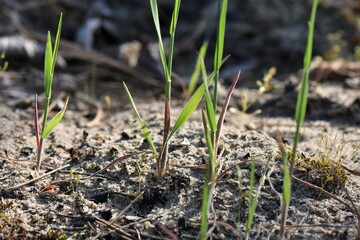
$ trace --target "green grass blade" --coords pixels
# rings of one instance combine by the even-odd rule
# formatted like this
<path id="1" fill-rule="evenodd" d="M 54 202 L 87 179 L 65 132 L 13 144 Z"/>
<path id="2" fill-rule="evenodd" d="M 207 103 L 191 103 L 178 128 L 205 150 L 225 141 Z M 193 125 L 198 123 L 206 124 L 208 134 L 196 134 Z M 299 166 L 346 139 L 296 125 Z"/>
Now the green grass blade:
<path id="1" fill-rule="evenodd" d="M 194 90 L 196 85 L 199 78 L 200 73 L 201 69 L 201 59 L 205 59 L 207 49 L 208 45 L 208 42 L 205 41 L 202 45 L 199 52 L 195 67 L 194 71 L 189 81 L 188 87 L 187 92 L 188 90 L 188 95 L 191 96 Z"/>
<path id="2" fill-rule="evenodd" d="M 207 127 L 208 123 L 208 121 L 205 115 L 204 110 L 202 110 L 202 119 L 204 132 L 207 145 L 209 153 L 208 173 L 208 181 L 212 184 L 214 183 L 216 178 L 215 173 L 215 159 L 213 142 L 212 141 L 209 130 Z"/>
<path id="3" fill-rule="evenodd" d="M 269 164 L 272 158 L 272 157 L 270 154 L 267 159 L 265 167 L 263 168 L 261 176 L 259 181 L 259 185 L 256 192 L 254 197 L 253 197 L 251 202 L 249 205 L 248 217 L 247 222 L 246 231 L 246 235 L 245 239 L 248 239 L 249 233 L 251 229 L 255 213 L 256 208 L 258 203 L 258 200 L 260 196 L 262 187 L 264 186 L 266 177 L 266 174 L 268 170 Z M 255 162 L 253 159 L 251 171 L 255 171 L 255 167 L 253 167 L 253 166 Z M 253 173 L 251 172 L 251 176 Z"/>
<path id="4" fill-rule="evenodd" d="M 56 114 L 45 127 L 42 132 L 41 138 L 44 139 L 50 134 L 55 127 L 56 127 L 63 117 L 66 110 L 69 99 L 69 97 L 67 97 L 65 104 L 61 111 Z"/>
<path id="5" fill-rule="evenodd" d="M 253 193 L 255 174 L 255 161 L 256 160 L 252 159 L 251 171 L 250 175 L 250 179 L 249 198 L 249 206 L 247 222 L 246 229 L 246 235 L 248 234 L 251 229 L 251 227 L 253 220 L 253 216 L 255 212 L 256 205 L 256 201 L 254 201 Z"/>
<path id="6" fill-rule="evenodd" d="M 205 84 L 203 83 L 195 92 L 192 96 L 188 101 L 181 112 L 176 121 L 168 137 L 168 142 L 172 136 L 177 132 L 190 117 L 197 107 L 203 96 L 205 91 Z M 207 81 L 208 85 L 213 79 L 215 74 L 214 72 L 208 77 Z"/>
<path id="7" fill-rule="evenodd" d="M 202 204 L 201 219 L 200 238 L 198 239 L 202 240 L 206 240 L 206 238 L 208 227 L 208 216 L 207 212 L 208 210 L 208 206 L 209 200 L 208 202 L 209 195 L 208 190 L 209 192 L 209 188 L 207 179 L 205 177 L 205 180 L 203 192 Z"/>
<path id="8" fill-rule="evenodd" d="M 297 147 L 300 137 L 300 128 L 303 123 L 305 118 L 308 98 L 309 84 L 309 75 L 311 60 L 313 40 L 313 36 L 315 25 L 316 12 L 318 0 L 314 0 L 313 2 L 310 20 L 309 24 L 307 44 L 306 50 L 304 58 L 304 66 L 302 79 L 300 89 L 298 96 L 296 107 L 295 119 L 296 125 L 296 130 L 293 143 L 292 152 L 292 156 L 290 160 L 290 175 L 292 172 L 293 166 L 294 166 Z"/>
<path id="9" fill-rule="evenodd" d="M 58 51 L 60 40 L 62 25 L 62 19 L 63 15 L 61 12 L 58 24 L 58 27 L 55 42 L 52 57 L 52 66 L 51 73 L 53 76 L 55 68 L 56 64 L 57 54 L 58 56 Z"/>
<path id="10" fill-rule="evenodd" d="M 146 139 L 149 144 L 152 151 L 155 155 L 157 152 L 155 146 L 150 135 L 151 134 L 151 130 L 150 132 L 147 127 L 139 113 L 135 103 L 131 94 L 125 82 L 123 82 L 123 85 L 131 106 L 135 113 L 139 122 L 140 122 L 141 128 L 143 132 L 143 135 Z"/>
<path id="11" fill-rule="evenodd" d="M 47 39 L 45 52 L 44 71 L 44 85 L 45 95 L 47 99 L 50 99 L 51 98 L 52 78 L 52 72 L 51 74 L 52 68 L 52 60 L 53 56 L 52 49 L 51 36 L 49 31 L 48 30 Z"/>
<path id="12" fill-rule="evenodd" d="M 281 137 L 279 133 L 278 133 L 276 137 L 278 142 L 278 146 L 281 154 L 281 158 L 283 162 L 284 171 L 283 188 L 282 194 L 283 196 L 283 202 L 288 206 L 290 205 L 291 193 L 291 175 L 289 169 L 289 164 L 287 154 L 283 143 Z"/>
<path id="13" fill-rule="evenodd" d="M 175 0 L 175 3 L 171 21 L 170 30 L 170 44 L 169 51 L 168 62 L 167 71 L 168 69 L 167 81 L 171 82 L 172 74 L 173 56 L 174 43 L 175 39 L 175 34 L 178 18 L 181 0 Z"/>
<path id="14" fill-rule="evenodd" d="M 175 0 L 174 8 L 171 21 L 170 30 L 170 35 L 173 35 L 175 32 L 177 24 L 179 12 L 181 0 Z"/>
<path id="15" fill-rule="evenodd" d="M 217 38 L 215 51 L 214 64 L 214 69 L 216 73 L 214 82 L 213 101 L 214 112 L 216 112 L 218 95 L 218 89 L 219 73 L 221 65 L 221 61 L 223 54 L 224 42 L 225 34 L 226 22 L 227 4 L 227 0 L 219 0 L 219 10 L 218 23 Z"/>
<path id="16" fill-rule="evenodd" d="M 212 133 L 215 133 L 217 129 L 216 122 L 216 115 L 214 111 L 213 105 L 208 87 L 207 80 L 207 76 L 205 66 L 203 59 L 201 59 L 201 66 L 203 79 L 203 83 L 205 87 L 205 99 L 206 109 L 205 107 L 207 119 Z"/>
<path id="17" fill-rule="evenodd" d="M 296 122 L 296 124 L 301 125 L 303 124 L 305 118 L 307 103 L 308 90 L 309 86 L 309 75 L 312 53 L 313 41 L 313 37 L 315 24 L 316 12 L 318 1 L 319 0 L 314 0 L 311 13 L 310 21 L 308 24 L 308 32 L 307 45 L 305 54 L 304 59 L 304 66 L 302 80 L 300 90 L 297 101 L 295 118 Z"/>
<path id="18" fill-rule="evenodd" d="M 224 41 L 225 35 L 226 22 L 227 4 L 227 0 L 219 0 L 219 9 L 218 28 L 217 39 L 216 46 L 214 62 L 214 66 L 216 71 L 220 70 L 222 55 L 223 56 Z"/>
<path id="19" fill-rule="evenodd" d="M 197 107 L 203 96 L 205 91 L 205 87 L 204 82 L 195 92 L 185 105 L 182 111 L 178 117 L 167 139 L 168 142 L 173 135 L 177 132 L 190 117 Z M 207 84 L 211 84 L 210 83 L 213 79 L 215 75 L 215 72 L 212 72 L 209 76 L 207 80 Z M 222 60 L 221 65 L 230 57 L 227 56 Z"/>
<path id="20" fill-rule="evenodd" d="M 173 55 L 175 39 L 175 32 L 177 24 L 180 6 L 181 1 L 179 0 L 174 0 L 175 3 L 172 16 L 170 27 L 170 42 L 168 58 L 167 67 L 166 78 L 166 82 L 165 95 L 168 102 L 170 103 L 171 95 L 171 87 L 172 75 Z"/>
<path id="21" fill-rule="evenodd" d="M 290 204 L 291 198 L 291 166 L 293 165 L 290 165 L 290 170 L 289 167 L 288 158 L 285 149 L 284 145 L 282 141 L 281 134 L 278 132 L 276 135 L 276 139 L 278 143 L 278 145 L 283 163 L 284 171 L 283 185 L 281 201 L 281 212 L 280 233 L 280 239 L 284 239 L 285 232 L 286 226 L 286 221 L 288 213 L 288 209 Z"/>
<path id="22" fill-rule="evenodd" d="M 40 134 L 38 120 L 39 117 L 38 112 L 38 104 L 37 93 L 35 96 L 35 100 L 34 117 L 34 124 L 36 139 L 37 146 L 37 150 L 41 149 L 40 148 Z"/>
<path id="23" fill-rule="evenodd" d="M 283 194 L 282 192 L 283 197 L 284 205 L 285 203 L 288 207 L 290 205 L 291 193 L 291 177 L 289 169 L 289 166 L 286 154 L 284 149 L 282 149 L 281 152 L 282 157 L 283 161 L 284 169 L 283 190 Z"/>
<path id="24" fill-rule="evenodd" d="M 158 11 L 157 5 L 157 1 L 155 0 L 150 0 L 151 9 L 155 27 L 158 38 L 159 44 L 159 50 L 160 56 L 162 63 L 164 71 L 165 76 L 167 79 L 168 73 L 167 62 L 166 58 L 163 44 L 162 39 L 160 27 Z"/>

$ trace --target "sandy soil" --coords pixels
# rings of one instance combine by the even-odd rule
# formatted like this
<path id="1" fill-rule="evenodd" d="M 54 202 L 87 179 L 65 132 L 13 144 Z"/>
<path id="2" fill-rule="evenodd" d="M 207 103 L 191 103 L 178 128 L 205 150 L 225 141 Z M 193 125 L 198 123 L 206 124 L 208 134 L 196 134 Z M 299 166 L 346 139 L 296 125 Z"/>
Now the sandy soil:
<path id="1" fill-rule="evenodd" d="M 202 190 L 204 182 L 205 170 L 197 167 L 206 163 L 207 151 L 200 119 L 200 111 L 198 109 L 170 144 L 171 169 L 163 179 L 156 179 L 156 162 L 149 152 L 133 113 L 125 99 L 113 99 L 111 112 L 104 106 L 102 120 L 93 122 L 97 110 L 79 92 L 71 96 L 69 109 L 64 119 L 45 143 L 42 174 L 65 165 L 69 166 L 51 175 L 16 189 L 11 188 L 34 178 L 35 153 L 36 149 L 33 122 L 32 98 L 10 100 L 5 95 L 1 97 L 0 114 L 1 141 L 0 150 L 1 163 L 0 168 L 1 193 L 0 210 L 0 239 L 88 239 L 92 237 L 107 239 L 160 239 L 171 238 L 163 231 L 164 226 L 182 239 L 196 239 L 199 233 Z M 215 213 L 209 218 L 214 227 L 212 239 L 235 239 L 244 234 L 248 208 L 248 195 L 251 161 L 255 160 L 255 190 L 261 186 L 260 195 L 251 232 L 251 239 L 277 239 L 279 233 L 280 199 L 276 191 L 281 192 L 282 182 L 281 162 L 274 132 L 280 131 L 290 150 L 295 127 L 292 119 L 297 90 L 283 91 L 290 82 L 298 79 L 297 73 L 282 82 L 279 90 L 259 95 L 255 89 L 246 88 L 246 82 L 239 82 L 227 116 L 221 142 L 221 156 L 222 172 L 236 165 L 240 166 L 241 178 L 235 169 L 231 169 L 217 182 L 214 200 Z M 312 81 L 307 120 L 303 127 L 295 176 L 327 190 L 350 205 L 345 192 L 341 185 L 343 178 L 347 190 L 356 205 L 360 204 L 360 186 L 359 177 L 351 174 L 333 164 L 321 165 L 321 156 L 336 161 L 353 170 L 360 170 L 360 152 L 351 153 L 355 146 L 360 144 L 359 113 L 359 79 L 351 76 L 351 65 L 343 63 L 342 70 L 345 75 L 331 81 L 331 76 L 340 76 L 339 70 L 327 67 L 326 80 L 322 77 Z M 286 236 L 290 239 L 356 239 L 357 219 L 353 212 L 346 206 L 315 189 L 293 179 L 293 189 Z M 162 101 L 158 97 L 138 98 L 138 107 L 152 133 L 155 142 L 158 147 L 162 137 Z M 245 89 L 254 103 L 247 114 L 241 112 L 241 94 Z M 96 176 L 89 178 L 91 174 L 101 169 L 114 160 L 129 153 L 131 156 L 118 162 L 112 167 Z M 179 99 L 172 102 L 172 115 L 174 120 L 184 104 L 184 100 Z M 313 76 L 325 67 L 323 62 L 311 72 Z M 47 183 L 56 187 L 55 191 L 45 191 Z M 251 110 L 262 109 L 261 115 L 252 115 Z M 222 86 L 220 93 L 223 99 L 226 88 Z M 343 138 L 347 140 L 346 147 L 342 150 Z M 54 111 L 63 103 L 60 98 Z M 265 175 L 264 182 L 259 181 Z"/>
<path id="2" fill-rule="evenodd" d="M 163 179 L 156 179 L 156 160 L 151 154 L 122 88 L 121 81 L 126 81 L 134 95 L 140 112 L 152 132 L 152 136 L 158 149 L 162 140 L 163 110 L 163 75 L 160 61 L 153 52 L 157 50 L 157 39 L 152 22 L 150 6 L 142 0 L 24 1 L 2 1 L 0 16 L 0 52 L 5 51 L 10 64 L 8 70 L 0 73 L 0 239 L 177 239 L 167 233 L 171 232 L 181 239 L 197 239 L 200 227 L 201 202 L 205 173 L 204 165 L 208 157 L 201 121 L 201 105 L 169 145 L 171 169 Z M 214 195 L 214 211 L 209 220 L 212 228 L 211 239 L 240 239 L 244 236 L 249 204 L 249 185 L 251 162 L 255 163 L 255 185 L 253 193 L 260 193 L 249 239 L 279 239 L 280 199 L 278 194 L 282 189 L 282 164 L 275 135 L 280 131 L 287 148 L 291 149 L 295 127 L 293 120 L 306 38 L 311 0 L 263 1 L 245 0 L 241 1 L 229 1 L 227 30 L 224 53 L 232 55 L 221 71 L 222 82 L 219 94 L 219 104 L 223 102 L 229 83 L 237 71 L 242 70 L 242 75 L 231 101 L 221 140 L 220 158 L 222 176 L 217 182 Z M 359 220 L 355 215 L 351 201 L 360 208 L 360 151 L 360 62 L 349 60 L 359 59 L 359 1 L 353 0 L 346 1 L 324 0 L 319 5 L 314 36 L 314 56 L 323 56 L 313 60 L 306 122 L 303 127 L 294 174 L 293 188 L 286 233 L 286 239 L 358 239 Z M 204 40 L 210 40 L 206 63 L 212 63 L 217 1 L 183 1 L 175 45 L 172 114 L 172 123 L 185 103 L 182 88 L 191 75 L 197 52 Z M 43 92 L 43 56 L 47 29 L 54 33 L 60 11 L 64 12 L 64 22 L 53 91 L 54 103 L 53 115 L 63 106 L 66 95 L 70 95 L 70 102 L 64 119 L 45 142 L 41 175 L 56 171 L 40 179 L 36 179 L 34 170 L 36 153 L 35 133 L 33 119 L 34 95 Z M 271 82 L 276 89 L 259 95 L 256 83 L 271 66 L 277 67 L 278 73 Z M 165 35 L 170 23 L 173 0 L 158 1 L 161 25 Z M 116 160 L 116 164 L 95 176 L 91 176 Z M 111 99 L 111 109 L 103 100 L 107 94 Z M 44 96 L 39 95 L 39 108 L 43 109 Z M 325 189 L 335 197 L 328 196 L 320 189 Z M 90 92 L 94 86 L 93 96 L 83 95 Z M 244 112 L 244 105 L 250 107 Z"/>

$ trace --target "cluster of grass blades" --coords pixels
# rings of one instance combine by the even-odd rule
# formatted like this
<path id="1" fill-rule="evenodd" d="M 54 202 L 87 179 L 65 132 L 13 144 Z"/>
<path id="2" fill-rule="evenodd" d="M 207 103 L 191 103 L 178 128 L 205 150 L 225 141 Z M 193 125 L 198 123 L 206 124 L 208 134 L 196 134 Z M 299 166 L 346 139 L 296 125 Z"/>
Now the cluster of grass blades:
<path id="1" fill-rule="evenodd" d="M 38 121 L 39 120 L 37 102 L 37 94 L 35 97 L 35 128 L 37 148 L 36 170 L 36 174 L 39 175 L 41 166 L 41 158 L 43 145 L 44 141 L 59 123 L 63 117 L 65 113 L 67 106 L 69 98 L 67 97 L 66 101 L 61 111 L 56 114 L 49 122 L 47 121 L 49 113 L 49 109 L 52 93 L 52 84 L 58 51 L 59 47 L 61 31 L 62 23 L 62 13 L 59 20 L 57 32 L 54 47 L 52 44 L 50 32 L 48 32 L 46 45 L 44 67 L 44 79 L 45 101 L 45 107 L 42 119 L 42 127 L 40 133 Z"/>
<path id="2" fill-rule="evenodd" d="M 201 220 L 200 239 L 206 239 L 212 230 L 208 231 L 208 219 L 210 211 L 213 207 L 212 206 L 213 194 L 215 187 L 217 175 L 220 173 L 219 160 L 217 155 L 218 151 L 219 141 L 225 117 L 232 93 L 240 76 L 240 71 L 236 76 L 229 90 L 224 103 L 218 120 L 216 122 L 216 116 L 218 92 L 218 86 L 221 63 L 221 60 L 223 56 L 226 22 L 227 8 L 227 0 L 220 0 L 218 10 L 218 19 L 217 36 L 214 61 L 214 70 L 215 76 L 213 93 L 211 97 L 208 86 L 205 65 L 201 58 L 201 71 L 203 78 L 203 83 L 205 86 L 205 110 L 202 111 L 202 118 L 204 133 L 209 155 L 203 193 L 202 208 Z"/>
<path id="3" fill-rule="evenodd" d="M 125 90 L 134 111 L 140 123 L 143 134 L 149 144 L 152 151 L 157 157 L 157 176 L 160 178 L 164 176 L 168 170 L 169 166 L 168 157 L 168 146 L 173 136 L 179 131 L 195 110 L 203 97 L 206 90 L 206 86 L 217 76 L 218 80 L 218 73 L 221 66 L 226 60 L 228 58 L 222 59 L 222 46 L 217 52 L 221 50 L 221 54 L 218 54 L 215 70 L 206 78 L 206 81 L 195 90 L 191 90 L 192 95 L 177 118 L 173 126 L 170 126 L 171 116 L 171 88 L 172 74 L 173 52 L 175 39 L 175 35 L 181 0 L 174 0 L 174 8 L 171 21 L 170 30 L 170 44 L 168 52 L 168 57 L 166 58 L 161 32 L 159 20 L 158 9 L 156 0 L 150 0 L 151 9 L 155 27 L 157 33 L 159 45 L 159 51 L 163 68 L 165 79 L 165 91 L 164 114 L 163 139 L 159 152 L 157 151 L 155 146 L 151 137 L 151 132 L 143 120 L 138 111 L 133 98 L 128 88 L 125 83 L 123 83 Z M 199 59 L 206 54 L 206 42 L 201 51 Z M 198 71 L 199 67 L 197 67 L 194 72 Z M 223 28 L 223 35 L 225 31 Z"/>

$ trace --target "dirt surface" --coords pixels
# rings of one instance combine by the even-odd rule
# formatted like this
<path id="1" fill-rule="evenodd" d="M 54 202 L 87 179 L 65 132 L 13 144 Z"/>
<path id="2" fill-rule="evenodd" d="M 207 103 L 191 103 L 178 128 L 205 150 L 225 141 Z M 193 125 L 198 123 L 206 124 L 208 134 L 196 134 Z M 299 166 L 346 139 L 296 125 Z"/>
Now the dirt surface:
<path id="1" fill-rule="evenodd" d="M 180 239 L 197 239 L 200 227 L 200 216 L 206 164 L 208 156 L 201 120 L 202 103 L 190 119 L 170 143 L 170 170 L 163 179 L 156 178 L 156 160 L 152 155 L 122 88 L 121 81 L 126 81 L 134 95 L 135 100 L 158 148 L 162 140 L 163 110 L 163 91 L 162 76 L 156 56 L 151 54 L 155 41 L 149 8 L 135 1 L 84 1 L 82 5 L 72 1 L 55 1 L 51 6 L 41 2 L 3 1 L 1 17 L 7 25 L 0 40 L 1 51 L 5 39 L 15 33 L 31 41 L 35 55 L 27 55 L 26 47 L 13 52 L 7 47 L 8 70 L 0 74 L 0 239 L 172 239 L 166 231 L 172 232 Z M 220 155 L 221 175 L 216 185 L 214 196 L 214 211 L 209 220 L 213 229 L 211 239 L 240 239 L 244 236 L 249 204 L 249 183 L 252 160 L 255 165 L 255 185 L 253 193 L 260 192 L 249 239 L 279 239 L 280 197 L 283 175 L 276 134 L 279 130 L 287 149 L 291 150 L 295 128 L 294 115 L 305 42 L 309 5 L 304 6 L 295 1 L 245 1 L 230 1 L 227 43 L 226 52 L 233 54 L 222 70 L 222 82 L 219 93 L 220 103 L 224 101 L 229 81 L 240 68 L 242 74 L 230 104 L 221 139 Z M 359 28 L 354 24 L 359 8 L 357 1 L 345 1 L 341 3 L 323 0 L 319 8 L 314 49 L 316 57 L 312 63 L 309 99 L 306 121 L 303 127 L 294 174 L 292 193 L 286 232 L 286 239 L 356 239 L 359 220 L 354 213 L 351 201 L 359 208 L 360 204 L 360 127 L 360 62 L 355 60 L 354 47 L 358 44 Z M 63 120 L 45 142 L 41 175 L 64 166 L 61 170 L 22 186 L 18 186 L 35 178 L 36 146 L 34 124 L 34 95 L 42 93 L 43 34 L 50 26 L 56 26 L 57 14 L 60 10 L 65 12 L 63 39 L 60 46 L 60 59 L 54 82 L 53 115 L 63 107 L 65 96 L 71 96 L 68 109 Z M 179 39 L 175 56 L 174 98 L 171 104 L 172 124 L 186 102 L 183 87 L 191 73 L 197 50 L 203 40 L 211 37 L 211 9 L 217 6 L 201 0 L 193 3 L 184 1 L 182 17 L 178 32 Z M 279 72 L 271 81 L 274 90 L 260 94 L 256 82 L 270 66 L 276 66 Z M 166 24 L 170 17 L 171 1 L 160 1 L 161 24 Z M 336 33 L 343 29 L 340 39 L 328 41 L 327 33 Z M 85 24 L 100 19 L 99 26 L 93 31 Z M 96 175 L 91 175 L 118 159 L 113 166 Z M 39 109 L 43 109 L 44 95 L 39 95 Z M 324 189 L 338 198 L 328 196 L 319 189 Z M 104 96 L 110 96 L 111 104 L 106 104 Z M 242 6 L 245 10 L 242 15 L 237 13 Z M 342 47 L 340 52 L 336 50 L 339 43 Z M 333 60 L 345 56 L 347 60 Z M 33 18 L 43 12 L 42 18 Z"/>
<path id="2" fill-rule="evenodd" d="M 41 238 L 46 239 L 89 238 L 101 233 L 103 238 L 123 238 L 125 233 L 131 240 L 140 234 L 145 240 L 168 237 L 156 224 L 161 224 L 175 233 L 182 239 L 196 239 L 199 230 L 201 202 L 205 171 L 196 167 L 206 163 L 207 153 L 198 110 L 170 144 L 171 171 L 164 179 L 156 180 L 156 162 L 146 150 L 148 150 L 137 123 L 132 122 L 135 117 L 127 102 L 114 103 L 110 113 L 104 108 L 103 118 L 97 123 L 92 121 L 97 110 L 87 103 L 81 93 L 71 97 L 71 102 L 65 118 L 46 142 L 44 150 L 43 173 L 69 163 L 69 167 L 50 176 L 12 191 L 5 190 L 34 178 L 35 144 L 32 99 L 24 99 L 5 104 L 3 97 L 0 110 L 2 131 L 1 136 L 1 238 Z M 248 201 L 244 194 L 249 189 L 249 171 L 252 158 L 256 163 L 256 188 L 263 173 L 267 161 L 272 172 L 262 186 L 251 234 L 254 239 L 277 239 L 279 230 L 280 198 L 270 186 L 270 181 L 277 191 L 281 191 L 282 176 L 277 144 L 274 138 L 276 130 L 281 131 L 284 139 L 291 146 L 294 129 L 293 114 L 296 91 L 288 92 L 280 91 L 257 96 L 259 106 L 264 113 L 259 116 L 240 113 L 240 87 L 234 94 L 222 137 L 222 171 L 236 165 L 241 167 L 241 184 L 234 168 L 218 181 L 215 191 L 214 205 L 217 222 L 213 235 L 216 240 L 224 236 L 228 239 L 236 238 L 237 231 L 243 232 L 247 214 Z M 359 169 L 359 151 L 351 158 L 351 148 L 360 143 L 359 114 L 359 86 L 347 87 L 345 79 L 332 81 L 321 79 L 312 83 L 309 105 L 317 107 L 309 110 L 308 120 L 304 126 L 299 150 L 304 157 L 316 161 L 313 153 L 328 155 L 353 170 Z M 288 228 L 287 237 L 293 239 L 355 239 L 356 217 L 346 206 L 294 180 L 288 225 L 296 225 Z M 148 125 L 157 144 L 161 142 L 162 109 L 163 103 L 158 99 L 139 100 L 138 107 Z M 298 166 L 304 169 L 295 172 L 295 176 L 325 188 L 347 202 L 345 193 L 334 180 L 327 185 L 319 180 L 325 171 L 300 160 Z M 346 188 L 357 206 L 360 201 L 360 186 L 358 177 L 347 174 Z M 86 178 L 104 167 L 115 159 L 130 154 L 134 154 L 128 158 L 120 161 L 111 168 L 92 178 Z M 177 100 L 173 102 L 172 115 L 177 116 L 185 101 Z M 336 155 L 342 136 L 349 141 L 345 150 Z M 58 187 L 58 192 L 51 194 L 43 193 L 47 183 Z M 119 218 L 110 226 L 104 225 L 103 221 L 115 216 Z M 328 137 L 329 143 L 321 142 L 322 133 Z M 140 192 L 144 193 L 137 201 L 131 202 Z M 344 72 L 351 73 L 350 64 L 342 63 L 349 68 Z M 258 94 L 249 90 L 249 96 Z M 236 231 L 229 230 L 227 225 L 232 226 Z M 346 99 L 340 100 L 346 92 Z M 75 172 L 71 177 L 70 168 Z"/>

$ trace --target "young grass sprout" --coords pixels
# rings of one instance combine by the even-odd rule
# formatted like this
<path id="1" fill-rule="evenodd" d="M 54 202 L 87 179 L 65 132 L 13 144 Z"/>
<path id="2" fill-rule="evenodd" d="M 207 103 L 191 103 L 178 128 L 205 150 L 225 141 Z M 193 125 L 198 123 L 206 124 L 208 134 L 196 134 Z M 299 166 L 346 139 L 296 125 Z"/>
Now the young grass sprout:
<path id="1" fill-rule="evenodd" d="M 159 44 L 159 50 L 164 72 L 166 82 L 165 87 L 164 123 L 163 140 L 157 159 L 157 174 L 159 178 L 165 175 L 168 169 L 168 146 L 172 137 L 176 134 L 190 117 L 197 107 L 201 100 L 206 89 L 206 84 L 210 84 L 216 74 L 216 71 L 210 74 L 206 80 L 192 95 L 184 107 L 171 129 L 170 123 L 171 117 L 170 113 L 171 87 L 172 67 L 175 33 L 181 1 L 177 0 L 174 1 L 174 7 L 170 29 L 170 45 L 168 59 L 166 58 L 161 35 L 160 27 L 157 4 L 157 0 L 151 0 L 150 2 L 154 23 L 158 38 Z M 151 131 L 148 130 L 137 109 L 133 99 L 125 83 L 123 83 L 127 95 L 130 101 L 132 107 L 135 112 L 143 130 L 144 135 L 150 145 L 153 152 L 155 155 L 157 153 L 151 138 Z M 218 66 L 219 70 L 221 66 L 227 59 L 227 57 L 224 59 L 219 61 Z M 218 54 L 219 58 L 223 55 Z"/>
<path id="2" fill-rule="evenodd" d="M 292 154 L 290 160 L 290 166 L 288 166 L 288 160 L 285 152 L 284 147 L 281 142 L 280 136 L 278 140 L 281 154 L 283 160 L 284 168 L 283 193 L 281 200 L 281 218 L 280 235 L 280 239 L 284 239 L 285 235 L 285 231 L 288 208 L 290 204 L 291 196 L 291 178 L 296 156 L 297 148 L 298 143 L 300 139 L 300 129 L 304 121 L 306 113 L 307 101 L 309 85 L 309 76 L 312 53 L 313 38 L 315 23 L 316 12 L 317 8 L 318 0 L 314 0 L 312 6 L 310 21 L 308 25 L 308 33 L 307 44 L 304 59 L 304 66 L 301 84 L 299 94 L 297 100 L 296 111 L 295 115 L 296 127 L 292 150 Z"/>
<path id="3" fill-rule="evenodd" d="M 66 110 L 69 98 L 67 97 L 66 101 L 61 111 L 56 114 L 49 122 L 47 121 L 49 113 L 49 107 L 51 99 L 52 91 L 52 84 L 56 62 L 58 51 L 60 39 L 62 23 L 62 13 L 59 20 L 55 43 L 53 49 L 50 32 L 48 32 L 46 45 L 44 67 L 44 78 L 45 100 L 45 107 L 43 115 L 42 122 L 41 134 L 40 134 L 38 122 L 39 116 L 38 118 L 37 96 L 35 96 L 35 128 L 37 148 L 36 170 L 36 174 L 39 175 L 41 166 L 41 157 L 43 145 L 45 138 L 49 136 L 49 135 L 62 119 Z"/>

